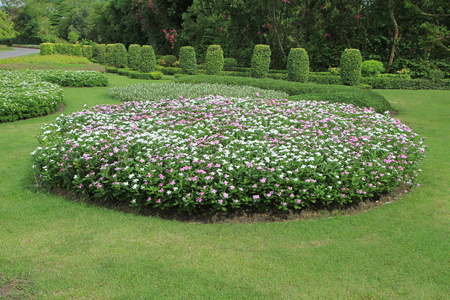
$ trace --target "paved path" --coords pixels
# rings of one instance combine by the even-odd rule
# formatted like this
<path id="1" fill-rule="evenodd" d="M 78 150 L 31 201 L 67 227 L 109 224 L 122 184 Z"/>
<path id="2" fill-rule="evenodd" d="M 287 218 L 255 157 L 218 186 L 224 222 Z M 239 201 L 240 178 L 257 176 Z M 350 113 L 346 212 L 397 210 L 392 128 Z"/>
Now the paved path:
<path id="1" fill-rule="evenodd" d="M 14 51 L 6 51 L 0 52 L 0 59 L 3 58 L 15 57 L 20 56 L 36 53 L 39 53 L 40 51 L 39 49 L 23 48 L 12 47 L 16 50 Z"/>

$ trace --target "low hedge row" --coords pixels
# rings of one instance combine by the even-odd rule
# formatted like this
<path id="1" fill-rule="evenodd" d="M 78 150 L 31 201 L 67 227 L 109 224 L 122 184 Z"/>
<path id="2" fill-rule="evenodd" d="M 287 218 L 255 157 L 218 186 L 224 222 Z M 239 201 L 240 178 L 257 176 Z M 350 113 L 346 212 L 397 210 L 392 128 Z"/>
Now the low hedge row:
<path id="1" fill-rule="evenodd" d="M 391 110 L 390 104 L 383 96 L 371 91 L 347 86 L 337 85 L 322 85 L 314 83 L 301 83 L 271 79 L 262 79 L 226 76 L 216 76 L 199 75 L 195 76 L 182 76 L 175 79 L 176 82 L 193 83 L 217 83 L 241 86 L 245 85 L 284 92 L 291 96 L 297 96 L 297 98 L 312 97 L 319 97 L 313 100 L 326 100 L 333 102 L 352 104 L 362 107 L 371 107 L 380 113 Z"/>
<path id="2" fill-rule="evenodd" d="M 104 87 L 108 85 L 108 79 L 106 74 L 97 71 L 75 70 L 55 70 L 47 71 L 43 70 L 45 71 L 41 71 L 36 75 L 41 77 L 45 81 L 68 87 L 92 87 L 97 86 Z"/>
<path id="3" fill-rule="evenodd" d="M 151 79 L 155 80 L 159 80 L 163 78 L 163 73 L 159 71 L 148 72 L 144 72 L 134 71 L 133 69 L 129 68 L 124 68 L 106 67 L 106 72 L 109 73 L 113 73 L 118 74 L 124 76 L 129 76 L 130 78 L 137 79 L 145 79 L 149 80 Z"/>

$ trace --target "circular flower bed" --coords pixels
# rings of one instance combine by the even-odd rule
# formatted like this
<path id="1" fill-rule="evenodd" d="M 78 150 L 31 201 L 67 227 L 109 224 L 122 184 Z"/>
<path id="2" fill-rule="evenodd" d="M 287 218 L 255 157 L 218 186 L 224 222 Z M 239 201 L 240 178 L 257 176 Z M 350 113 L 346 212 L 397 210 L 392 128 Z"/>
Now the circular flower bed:
<path id="1" fill-rule="evenodd" d="M 177 208 L 182 211 L 195 211 L 201 207 L 213 211 L 235 208 L 255 207 L 262 210 L 274 208 L 285 209 L 298 209 L 316 204 L 343 204 L 381 195 L 395 188 L 400 182 L 411 180 L 417 175 L 418 163 L 424 156 L 424 146 L 421 139 L 410 128 L 396 120 L 368 109 L 363 110 L 350 105 L 320 102 L 211 97 L 184 100 L 181 96 L 176 100 L 165 100 L 98 106 L 58 118 L 55 123 L 47 125 L 39 137 L 41 146 L 32 153 L 34 167 L 44 184 L 60 187 L 86 195 L 92 200 L 124 202 L 137 207 Z"/>

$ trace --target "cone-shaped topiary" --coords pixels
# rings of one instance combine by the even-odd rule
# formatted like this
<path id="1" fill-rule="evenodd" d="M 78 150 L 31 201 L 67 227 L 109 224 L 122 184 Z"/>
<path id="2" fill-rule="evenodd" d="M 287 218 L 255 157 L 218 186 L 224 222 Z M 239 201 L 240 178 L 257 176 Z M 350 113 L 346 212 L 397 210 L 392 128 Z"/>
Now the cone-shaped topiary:
<path id="1" fill-rule="evenodd" d="M 124 68 L 127 66 L 128 60 L 128 54 L 125 46 L 121 43 L 116 43 L 114 49 L 115 53 L 114 58 L 115 64 L 113 65 L 117 68 Z"/>
<path id="2" fill-rule="evenodd" d="M 308 81 L 309 71 L 309 59 L 307 51 L 303 48 L 291 48 L 290 52 L 288 56 L 287 66 L 288 76 L 288 80 L 291 81 L 301 82 L 303 83 Z"/>
<path id="3" fill-rule="evenodd" d="M 206 55 L 205 61 L 206 67 L 206 74 L 211 75 L 220 75 L 220 73 L 223 69 L 224 61 L 223 53 L 222 49 L 220 45 L 210 45 L 208 48 Z"/>
<path id="4" fill-rule="evenodd" d="M 115 44 L 107 44 L 106 46 L 105 59 L 105 63 L 110 66 L 115 66 L 115 62 L 114 53 Z"/>
<path id="5" fill-rule="evenodd" d="M 341 80 L 342 84 L 347 85 L 355 85 L 359 84 L 359 82 L 361 75 L 361 71 L 362 57 L 360 51 L 357 49 L 346 49 L 342 54 L 340 62 L 340 66 Z"/>
<path id="6" fill-rule="evenodd" d="M 251 62 L 251 76 L 255 78 L 265 78 L 269 72 L 269 68 L 271 60 L 271 53 L 270 46 L 268 45 L 255 45 Z"/>
<path id="7" fill-rule="evenodd" d="M 94 52 L 94 58 L 97 59 L 98 63 L 103 64 L 107 63 L 106 62 L 106 45 L 104 44 L 97 44 L 97 45 Z"/>
<path id="8" fill-rule="evenodd" d="M 129 46 L 128 51 L 128 66 L 133 69 L 133 70 L 138 71 L 139 69 L 141 58 L 141 46 L 136 44 L 133 44 Z"/>
<path id="9" fill-rule="evenodd" d="M 75 45 L 72 45 L 72 55 L 77 56 L 82 56 L 82 52 L 81 45 L 77 44 L 73 44 Z"/>
<path id="10" fill-rule="evenodd" d="M 140 71 L 141 72 L 147 73 L 152 72 L 155 70 L 156 62 L 154 50 L 152 46 L 148 45 L 144 45 L 141 50 L 141 54 Z"/>
<path id="11" fill-rule="evenodd" d="M 185 46 L 180 48 L 179 59 L 180 66 L 183 72 L 183 73 L 193 75 L 196 73 L 197 69 L 197 65 L 196 54 L 194 48 L 190 46 Z"/>
<path id="12" fill-rule="evenodd" d="M 40 46 L 40 55 L 50 55 L 54 53 L 54 44 L 52 43 L 41 43 Z"/>
<path id="13" fill-rule="evenodd" d="M 83 56 L 90 60 L 92 59 L 93 54 L 93 50 L 91 45 L 83 45 L 82 48 L 82 52 Z"/>

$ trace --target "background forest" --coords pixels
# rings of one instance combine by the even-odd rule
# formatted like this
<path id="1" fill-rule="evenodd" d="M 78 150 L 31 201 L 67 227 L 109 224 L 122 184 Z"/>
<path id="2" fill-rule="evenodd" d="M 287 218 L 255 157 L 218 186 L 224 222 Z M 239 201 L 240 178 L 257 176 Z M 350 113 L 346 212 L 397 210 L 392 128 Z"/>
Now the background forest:
<path id="1" fill-rule="evenodd" d="M 98 43 L 151 44 L 158 54 L 178 54 L 180 47 L 188 45 L 195 47 L 199 62 L 203 62 L 207 47 L 212 44 L 221 44 L 225 57 L 237 58 L 240 66 L 249 66 L 254 44 L 269 44 L 272 50 L 271 67 L 284 70 L 290 48 L 303 47 L 308 51 L 312 71 L 322 71 L 338 65 L 341 52 L 347 48 L 359 48 L 365 60 L 380 60 L 392 72 L 416 65 L 423 65 L 434 68 L 447 65 L 450 57 L 449 41 L 450 37 L 450 2 L 446 0 L 328 0 L 321 1 L 301 0 L 120 0 L 97 1 L 93 0 L 13 0 L 1 1 L 0 22 L 0 44 L 38 44 L 42 42 L 58 42 L 65 40 L 74 43 Z"/>

